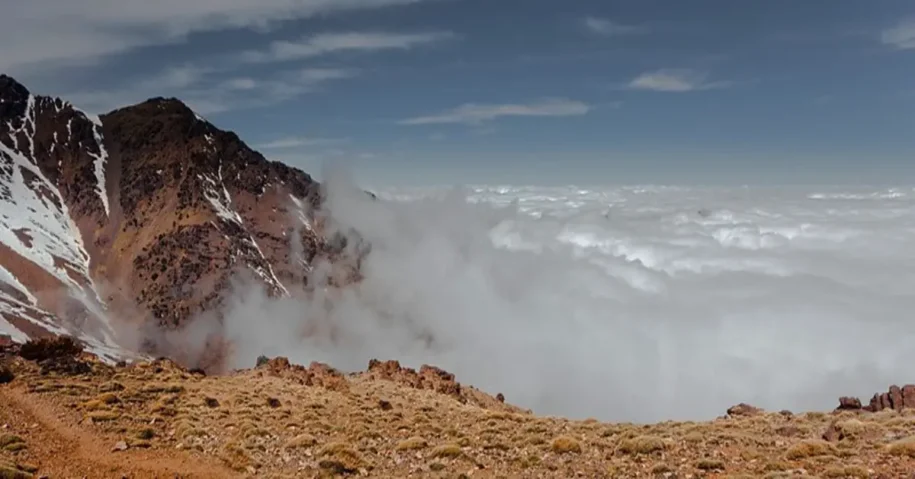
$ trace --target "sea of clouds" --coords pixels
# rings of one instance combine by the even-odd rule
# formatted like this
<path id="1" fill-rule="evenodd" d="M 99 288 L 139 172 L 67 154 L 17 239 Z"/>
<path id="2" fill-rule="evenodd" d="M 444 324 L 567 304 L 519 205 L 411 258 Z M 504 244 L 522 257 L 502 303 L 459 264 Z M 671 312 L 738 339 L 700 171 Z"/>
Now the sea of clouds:
<path id="1" fill-rule="evenodd" d="M 345 178 L 329 178 L 328 211 L 339 225 L 355 227 L 372 248 L 362 267 L 366 278 L 359 286 L 309 299 L 269 300 L 253 289 L 237 296 L 225 324 L 229 337 L 237 342 L 236 367 L 250 367 L 258 355 L 284 355 L 296 362 L 324 361 L 344 370 L 364 370 L 369 358 L 397 359 L 407 366 L 434 364 L 456 374 L 459 381 L 492 393 L 503 392 L 508 401 L 542 414 L 634 422 L 714 418 L 739 401 L 774 410 L 825 410 L 835 406 L 840 395 L 868 396 L 894 383 L 915 382 L 909 362 L 915 333 L 915 189 L 810 188 L 542 187 L 492 186 L 374 191 L 382 201 L 373 201 Z"/>

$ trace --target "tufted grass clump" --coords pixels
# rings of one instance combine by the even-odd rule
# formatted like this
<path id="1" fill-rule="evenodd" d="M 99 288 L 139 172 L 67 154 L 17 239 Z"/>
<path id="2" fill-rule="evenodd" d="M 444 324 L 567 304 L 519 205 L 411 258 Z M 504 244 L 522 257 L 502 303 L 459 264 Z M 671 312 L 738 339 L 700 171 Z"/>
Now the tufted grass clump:
<path id="1" fill-rule="evenodd" d="M 399 442 L 395 448 L 398 451 L 407 451 L 418 450 L 423 449 L 427 447 L 427 442 L 423 438 L 417 437 L 412 437 L 410 438 Z"/>
<path id="2" fill-rule="evenodd" d="M 309 434 L 302 434 L 293 438 L 286 442 L 285 447 L 288 449 L 293 449 L 306 448 L 314 446 L 317 442 L 316 438 Z"/>
<path id="3" fill-rule="evenodd" d="M 451 444 L 446 444 L 435 447 L 430 453 L 430 457 L 435 458 L 456 458 L 461 457 L 464 453 L 460 446 L 456 444 L 450 443 Z"/>
<path id="4" fill-rule="evenodd" d="M 827 442 L 822 440 L 805 440 L 794 444 L 786 451 L 786 457 L 790 460 L 795 460 L 819 456 L 834 455 L 836 452 L 835 448 Z"/>
<path id="5" fill-rule="evenodd" d="M 633 438 L 622 440 L 617 450 L 622 453 L 631 455 L 648 454 L 663 451 L 666 446 L 665 442 L 661 438 L 654 436 L 638 436 Z"/>
<path id="6" fill-rule="evenodd" d="M 569 436 L 561 436 L 554 439 L 551 444 L 551 450 L 555 453 L 559 454 L 578 453 L 582 453 L 582 447 L 579 441 Z"/>
<path id="7" fill-rule="evenodd" d="M 915 458 L 915 435 L 895 442 L 890 444 L 887 449 L 889 453 L 894 456 L 905 456 L 911 458 Z"/>

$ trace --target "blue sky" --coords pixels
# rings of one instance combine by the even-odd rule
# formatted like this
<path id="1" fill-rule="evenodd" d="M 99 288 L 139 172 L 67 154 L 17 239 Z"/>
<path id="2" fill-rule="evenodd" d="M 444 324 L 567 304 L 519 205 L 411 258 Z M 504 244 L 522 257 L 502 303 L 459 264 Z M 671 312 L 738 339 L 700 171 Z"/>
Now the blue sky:
<path id="1" fill-rule="evenodd" d="M 586 0 L 147 0 L 34 0 L 6 6 L 0 24 L 0 71 L 16 76 L 37 92 L 64 96 L 85 109 L 100 112 L 155 96 L 179 96 L 221 128 L 232 129 L 266 156 L 301 167 L 319 177 L 323 162 L 349 164 L 359 180 L 370 185 L 482 183 L 559 184 L 678 183 L 682 184 L 907 183 L 915 182 L 915 3 L 899 0 L 634 1 Z"/>

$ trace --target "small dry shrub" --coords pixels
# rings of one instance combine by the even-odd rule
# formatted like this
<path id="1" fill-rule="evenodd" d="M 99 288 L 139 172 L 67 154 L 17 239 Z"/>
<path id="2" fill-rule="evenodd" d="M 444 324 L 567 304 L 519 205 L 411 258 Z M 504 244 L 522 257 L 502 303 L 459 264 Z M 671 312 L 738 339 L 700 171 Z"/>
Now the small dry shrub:
<path id="1" fill-rule="evenodd" d="M 895 442 L 890 444 L 887 449 L 890 454 L 896 456 L 905 456 L 911 458 L 915 458 L 915 435 Z"/>
<path id="2" fill-rule="evenodd" d="M 702 459 L 696 463 L 696 467 L 701 470 L 706 471 L 711 471 L 722 470 L 726 467 L 723 461 L 712 459 Z"/>
<path id="3" fill-rule="evenodd" d="M 11 452 L 15 452 L 27 448 L 25 441 L 20 437 L 15 435 L 9 434 L 0 435 L 0 449 L 2 449 Z"/>
<path id="4" fill-rule="evenodd" d="M 821 440 L 803 440 L 789 447 L 786 453 L 786 457 L 790 460 L 796 460 L 811 457 L 831 455 L 836 455 L 836 449 L 828 442 Z"/>
<path id="5" fill-rule="evenodd" d="M 97 396 L 96 400 L 109 405 L 119 403 L 121 399 L 117 395 L 112 392 L 107 392 Z"/>
<path id="6" fill-rule="evenodd" d="M 435 458 L 456 458 L 460 457 L 464 454 L 460 446 L 456 444 L 445 444 L 436 447 L 430 452 L 430 457 Z"/>
<path id="7" fill-rule="evenodd" d="M 427 442 L 423 438 L 419 437 L 413 437 L 399 442 L 395 448 L 398 451 L 409 451 L 423 449 L 427 447 Z"/>
<path id="8" fill-rule="evenodd" d="M 634 455 L 643 454 L 650 454 L 655 452 L 659 452 L 664 450 L 666 446 L 665 442 L 661 438 L 653 436 L 637 436 L 637 437 L 621 441 L 618 450 L 621 453 Z"/>
<path id="9" fill-rule="evenodd" d="M 82 404 L 83 409 L 90 411 L 96 411 L 108 409 L 106 404 L 98 400 L 90 400 Z"/>
<path id="10" fill-rule="evenodd" d="M 576 453 L 582 453 L 582 447 L 579 441 L 569 436 L 561 436 L 554 439 L 551 444 L 551 450 L 555 453 L 559 454 Z"/>
<path id="11" fill-rule="evenodd" d="M 289 449 L 306 448 L 314 446 L 317 442 L 316 438 L 309 434 L 302 434 L 293 438 L 286 442 L 285 447 Z"/>
<path id="12" fill-rule="evenodd" d="M 229 442 L 223 446 L 220 455 L 220 459 L 230 468 L 237 471 L 244 471 L 249 467 L 253 466 L 254 462 L 244 449 L 238 444 L 234 442 Z"/>
<path id="13" fill-rule="evenodd" d="M 838 467 L 832 467 L 823 472 L 823 478 L 836 479 L 843 478 L 864 479 L 868 479 L 870 476 L 866 468 L 859 466 L 842 466 Z"/>
<path id="14" fill-rule="evenodd" d="M 320 458 L 319 465 L 322 469 L 341 474 L 346 474 L 355 472 L 366 463 L 359 454 L 346 444 L 337 442 L 329 444 L 320 449 L 317 456 Z"/>
<path id="15" fill-rule="evenodd" d="M 20 470 L 12 466 L 0 465 L 0 479 L 32 479 L 33 475 L 32 474 L 22 470 Z"/>

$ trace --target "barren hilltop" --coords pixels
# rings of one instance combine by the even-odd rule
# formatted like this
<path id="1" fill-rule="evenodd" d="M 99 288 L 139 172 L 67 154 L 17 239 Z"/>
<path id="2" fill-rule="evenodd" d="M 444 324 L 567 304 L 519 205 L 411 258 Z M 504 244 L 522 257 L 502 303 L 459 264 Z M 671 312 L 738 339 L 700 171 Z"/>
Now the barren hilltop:
<path id="1" fill-rule="evenodd" d="M 460 384 L 453 375 L 432 365 L 410 370 L 395 361 L 371 361 L 363 372 L 345 374 L 326 364 L 295 365 L 283 358 L 260 358 L 250 369 L 228 370 L 217 330 L 207 355 L 190 357 L 167 340 L 201 314 L 219 315 L 231 277 L 245 271 L 274 296 L 305 296 L 314 286 L 337 288 L 358 280 L 362 248 L 348 248 L 321 212 L 322 186 L 304 172 L 265 159 L 230 132 L 220 130 L 178 100 L 157 98 L 95 117 L 60 99 L 36 96 L 10 77 L 0 75 L 0 478 L 307 477 L 658 477 L 662 478 L 741 477 L 903 478 L 915 469 L 915 386 L 892 387 L 863 406 L 857 398 L 841 398 L 837 409 L 827 412 L 766 412 L 745 404 L 734 406 L 714 421 L 618 424 L 540 416 L 511 404 L 511 399 Z M 308 273 L 321 261 L 331 266 L 324 285 L 309 284 Z M 119 331 L 135 331 L 135 344 L 125 345 Z"/>
<path id="2" fill-rule="evenodd" d="M 538 416 L 456 381 L 451 374 L 428 365 L 415 372 L 392 361 L 371 361 L 366 371 L 345 375 L 324 364 L 295 365 L 282 358 L 262 358 L 256 367 L 213 377 L 165 359 L 110 366 L 81 351 L 78 342 L 63 338 L 3 347 L 0 359 L 0 477 L 15 478 L 334 477 L 553 477 L 660 478 L 737 477 L 905 478 L 915 470 L 915 415 L 904 401 L 873 413 L 850 398 L 842 399 L 842 407 L 831 412 L 769 412 L 739 404 L 714 421 L 649 424 L 616 424 Z"/>

